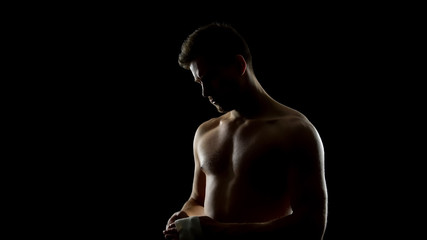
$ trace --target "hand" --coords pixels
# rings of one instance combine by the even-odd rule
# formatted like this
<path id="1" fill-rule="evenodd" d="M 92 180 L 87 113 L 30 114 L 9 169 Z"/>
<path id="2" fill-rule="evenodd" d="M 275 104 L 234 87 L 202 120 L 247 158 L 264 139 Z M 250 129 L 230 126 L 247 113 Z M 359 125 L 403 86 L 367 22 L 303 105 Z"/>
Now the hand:
<path id="1" fill-rule="evenodd" d="M 178 219 L 188 217 L 188 215 L 183 211 L 178 211 L 171 216 L 168 221 L 165 229 L 163 232 L 165 239 L 170 240 L 179 240 L 179 234 L 177 230 L 174 222 Z"/>
<path id="2" fill-rule="evenodd" d="M 175 223 L 170 223 L 172 224 L 168 224 L 165 230 L 163 230 L 163 232 L 165 239 L 170 240 L 179 240 L 179 234 L 176 228 Z"/>

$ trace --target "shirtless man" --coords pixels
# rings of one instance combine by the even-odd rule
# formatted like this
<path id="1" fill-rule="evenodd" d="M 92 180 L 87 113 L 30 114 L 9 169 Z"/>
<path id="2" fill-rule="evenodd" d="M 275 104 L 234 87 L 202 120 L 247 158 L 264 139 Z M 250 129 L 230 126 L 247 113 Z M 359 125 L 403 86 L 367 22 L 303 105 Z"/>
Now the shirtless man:
<path id="1" fill-rule="evenodd" d="M 174 240 L 182 237 L 175 221 L 196 216 L 203 237 L 198 239 L 236 240 L 241 239 L 323 239 L 327 220 L 327 191 L 324 169 L 324 153 L 321 138 L 312 123 L 301 113 L 276 101 L 262 88 L 253 71 L 251 54 L 245 41 L 234 28 L 226 24 L 212 23 L 197 29 L 184 41 L 179 58 L 179 65 L 191 71 L 197 84 L 201 85 L 202 95 L 212 103 L 222 115 L 202 123 L 196 131 L 193 144 L 194 156 L 194 177 L 191 195 L 182 208 L 170 217 L 163 232 L 166 239 Z"/>

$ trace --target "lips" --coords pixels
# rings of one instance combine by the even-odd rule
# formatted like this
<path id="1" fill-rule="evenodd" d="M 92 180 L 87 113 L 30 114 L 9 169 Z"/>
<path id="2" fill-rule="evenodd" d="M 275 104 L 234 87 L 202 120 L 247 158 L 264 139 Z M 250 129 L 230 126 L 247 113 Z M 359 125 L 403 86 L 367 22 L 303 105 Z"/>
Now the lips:
<path id="1" fill-rule="evenodd" d="M 210 102 L 213 104 L 217 103 L 216 102 L 213 98 L 209 96 L 210 97 L 208 97 Z"/>

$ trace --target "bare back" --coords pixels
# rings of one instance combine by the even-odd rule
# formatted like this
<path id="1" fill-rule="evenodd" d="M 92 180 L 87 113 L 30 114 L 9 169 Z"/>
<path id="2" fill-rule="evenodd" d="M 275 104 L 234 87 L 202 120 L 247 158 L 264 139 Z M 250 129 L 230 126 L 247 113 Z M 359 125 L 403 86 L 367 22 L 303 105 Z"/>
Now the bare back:
<path id="1" fill-rule="evenodd" d="M 296 111 L 287 108 L 282 113 L 272 116 L 250 120 L 233 119 L 229 113 L 206 122 L 198 130 L 194 144 L 196 159 L 199 163 L 200 170 L 199 174 L 204 174 L 206 182 L 204 204 L 205 214 L 217 220 L 225 222 L 251 222 L 264 221 L 291 214 L 290 195 L 291 188 L 292 164 L 295 160 L 293 140 L 295 132 L 295 125 L 310 124 L 304 116 Z"/>

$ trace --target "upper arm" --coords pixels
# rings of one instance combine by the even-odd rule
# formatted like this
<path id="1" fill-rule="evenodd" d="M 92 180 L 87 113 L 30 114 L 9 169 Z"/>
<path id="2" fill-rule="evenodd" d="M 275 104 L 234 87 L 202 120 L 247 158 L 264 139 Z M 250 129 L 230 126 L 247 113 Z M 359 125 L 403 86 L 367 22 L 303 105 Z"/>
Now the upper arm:
<path id="1" fill-rule="evenodd" d="M 202 206 L 204 205 L 205 193 L 206 177 L 204 173 L 201 169 L 200 160 L 199 160 L 197 148 L 198 140 L 200 137 L 201 131 L 202 131 L 200 126 L 196 132 L 193 143 L 194 168 L 194 172 L 192 189 L 191 196 L 197 203 Z"/>
<path id="2" fill-rule="evenodd" d="M 198 133 L 196 133 L 193 144 L 194 162 L 194 174 L 193 179 L 192 190 L 189 198 L 183 206 L 181 210 L 185 212 L 189 216 L 197 216 L 204 215 L 204 209 L 205 189 L 205 185 L 206 181 L 205 174 L 201 171 L 199 158 L 197 152 L 197 142 L 198 136 L 197 138 Z"/>
<path id="3" fill-rule="evenodd" d="M 291 178 L 290 180 L 292 192 L 291 201 L 292 207 L 295 213 L 300 213 L 313 219 L 322 227 L 326 224 L 327 210 L 327 192 L 325 176 L 324 161 L 324 150 L 322 141 L 316 129 L 309 123 L 304 122 L 296 127 L 295 137 L 294 162 L 292 163 Z"/>

